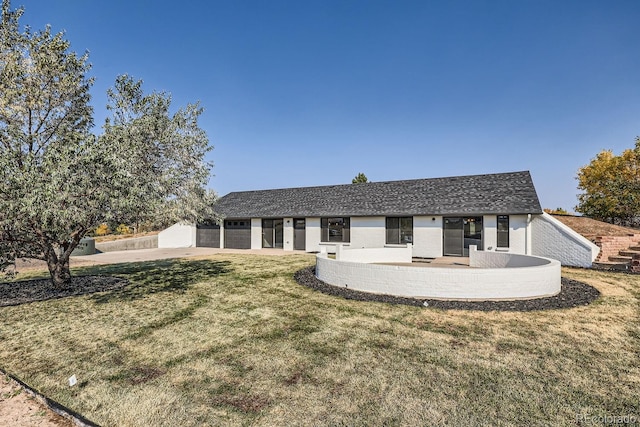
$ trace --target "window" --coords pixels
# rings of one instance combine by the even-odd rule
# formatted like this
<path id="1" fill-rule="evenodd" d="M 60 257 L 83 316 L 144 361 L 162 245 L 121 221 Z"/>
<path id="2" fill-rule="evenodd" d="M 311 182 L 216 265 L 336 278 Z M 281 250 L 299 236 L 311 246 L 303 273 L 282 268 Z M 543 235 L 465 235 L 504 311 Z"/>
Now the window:
<path id="1" fill-rule="evenodd" d="M 244 220 L 240 221 L 234 220 L 225 220 L 224 223 L 224 227 L 228 229 L 244 229 L 250 227 L 250 223 L 248 221 Z"/>
<path id="2" fill-rule="evenodd" d="M 405 244 L 413 242 L 413 217 L 388 217 L 386 220 L 386 244 Z"/>
<path id="3" fill-rule="evenodd" d="M 350 218 L 337 217 L 335 218 L 321 218 L 321 242 L 350 242 Z"/>
<path id="4" fill-rule="evenodd" d="M 502 248 L 509 248 L 509 216 L 505 215 L 499 215 L 497 218 L 497 247 Z"/>

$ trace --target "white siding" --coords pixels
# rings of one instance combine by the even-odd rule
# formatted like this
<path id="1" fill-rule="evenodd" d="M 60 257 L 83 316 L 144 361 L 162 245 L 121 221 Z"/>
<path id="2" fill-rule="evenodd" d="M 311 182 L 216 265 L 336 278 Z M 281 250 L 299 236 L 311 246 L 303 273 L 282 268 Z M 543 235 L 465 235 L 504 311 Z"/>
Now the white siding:
<path id="1" fill-rule="evenodd" d="M 320 252 L 321 230 L 321 223 L 320 218 L 315 217 L 313 218 L 306 218 L 306 236 L 305 243 L 307 252 Z"/>
<path id="2" fill-rule="evenodd" d="M 527 215 L 509 215 L 509 253 L 526 254 L 527 240 Z"/>
<path id="3" fill-rule="evenodd" d="M 251 249 L 262 249 L 262 218 L 251 218 Z"/>
<path id="4" fill-rule="evenodd" d="M 283 218 L 283 249 L 289 251 L 294 250 L 294 237 L 293 218 Z"/>
<path id="5" fill-rule="evenodd" d="M 385 246 L 386 238 L 385 217 L 350 217 L 350 248 L 379 248 Z"/>
<path id="6" fill-rule="evenodd" d="M 534 255 L 556 259 L 564 265 L 582 267 L 591 267 L 592 263 L 598 255 L 600 249 L 593 243 L 550 215 L 546 214 L 540 215 L 536 215 L 532 221 L 532 251 Z"/>
<path id="7" fill-rule="evenodd" d="M 441 216 L 415 216 L 413 219 L 413 257 L 433 258 L 442 256 L 443 252 L 443 220 Z"/>
<path id="8" fill-rule="evenodd" d="M 497 246 L 497 215 L 484 215 L 483 220 L 483 250 L 495 250 Z"/>

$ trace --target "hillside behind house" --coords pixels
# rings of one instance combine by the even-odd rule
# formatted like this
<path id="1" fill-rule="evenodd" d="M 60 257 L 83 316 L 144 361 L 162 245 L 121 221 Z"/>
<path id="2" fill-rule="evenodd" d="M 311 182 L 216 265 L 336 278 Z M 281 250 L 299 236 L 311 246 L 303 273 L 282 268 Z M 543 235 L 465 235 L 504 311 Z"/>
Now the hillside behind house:
<path id="1" fill-rule="evenodd" d="M 627 227 L 620 226 L 581 216 L 554 214 L 552 216 L 583 236 L 592 241 L 594 241 L 597 236 L 625 236 L 632 235 L 635 233 L 640 233 L 640 229 L 636 229 Z"/>

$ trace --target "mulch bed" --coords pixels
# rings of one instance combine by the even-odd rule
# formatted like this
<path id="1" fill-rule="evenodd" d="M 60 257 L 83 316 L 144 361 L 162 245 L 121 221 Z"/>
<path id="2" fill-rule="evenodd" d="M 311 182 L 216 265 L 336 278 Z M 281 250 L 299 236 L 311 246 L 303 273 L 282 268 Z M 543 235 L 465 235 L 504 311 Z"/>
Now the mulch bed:
<path id="1" fill-rule="evenodd" d="M 461 301 L 409 298 L 390 295 L 376 294 L 330 285 L 323 282 L 316 278 L 314 266 L 297 271 L 293 276 L 299 284 L 327 294 L 351 300 L 380 302 L 434 308 L 446 310 L 510 311 L 531 311 L 569 308 L 588 305 L 600 296 L 600 292 L 593 287 L 584 283 L 563 277 L 561 281 L 561 292 L 555 296 L 535 299 L 506 301 Z"/>
<path id="2" fill-rule="evenodd" d="M 27 303 L 87 294 L 114 290 L 123 288 L 130 282 L 126 279 L 111 276 L 91 275 L 89 276 L 75 276 L 71 278 L 71 283 L 65 287 L 59 288 L 54 287 L 50 279 L 39 279 L 4 283 L 0 283 L 0 307 L 7 306 L 13 306 Z"/>

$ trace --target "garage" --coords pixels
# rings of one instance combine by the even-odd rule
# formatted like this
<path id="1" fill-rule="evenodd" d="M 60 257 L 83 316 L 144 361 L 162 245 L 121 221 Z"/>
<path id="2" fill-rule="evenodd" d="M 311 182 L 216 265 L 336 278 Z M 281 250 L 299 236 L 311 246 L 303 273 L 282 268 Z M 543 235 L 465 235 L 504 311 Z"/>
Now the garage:
<path id="1" fill-rule="evenodd" d="M 205 247 L 220 248 L 220 225 L 213 223 L 201 223 L 196 226 L 196 247 Z"/>
<path id="2" fill-rule="evenodd" d="M 250 219 L 234 219 L 232 220 L 225 220 L 224 227 L 224 248 L 245 249 L 251 249 L 251 223 Z"/>

